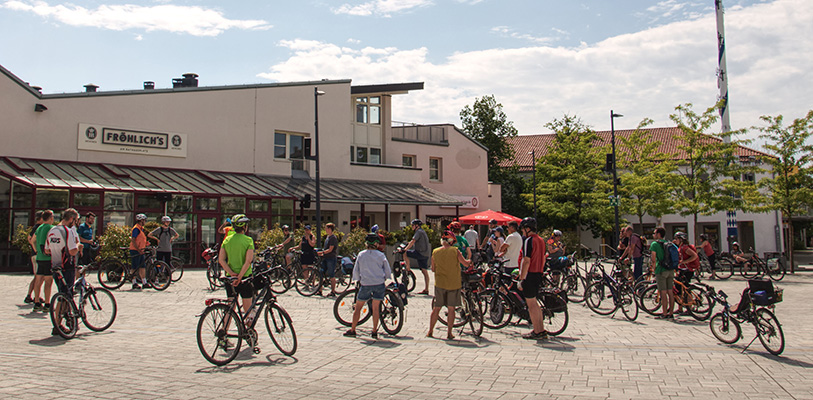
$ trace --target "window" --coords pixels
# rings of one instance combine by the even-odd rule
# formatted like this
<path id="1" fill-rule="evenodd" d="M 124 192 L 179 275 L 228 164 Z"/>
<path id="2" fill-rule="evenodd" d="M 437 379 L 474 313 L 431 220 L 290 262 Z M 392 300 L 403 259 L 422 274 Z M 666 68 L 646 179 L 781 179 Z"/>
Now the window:
<path id="1" fill-rule="evenodd" d="M 380 125 L 381 121 L 381 96 L 371 96 L 369 97 L 356 97 L 356 107 L 355 111 L 356 115 L 355 121 L 358 123 L 376 125 Z"/>
<path id="2" fill-rule="evenodd" d="M 287 199 L 272 199 L 272 213 L 276 215 L 292 215 L 294 209 L 293 200 Z"/>
<path id="3" fill-rule="evenodd" d="M 63 210 L 68 208 L 68 204 L 69 194 L 68 190 L 37 189 L 36 208 L 41 209 L 54 209 Z"/>
<path id="4" fill-rule="evenodd" d="M 372 164 L 381 164 L 381 149 L 375 148 L 371 148 L 370 151 L 370 156 L 369 163 Z"/>
<path id="5" fill-rule="evenodd" d="M 73 197 L 73 206 L 76 207 L 93 207 L 91 208 L 99 207 L 101 202 L 101 197 L 99 193 L 78 193 L 74 192 Z"/>
<path id="6" fill-rule="evenodd" d="M 10 202 L 11 184 L 10 180 L 5 178 L 0 177 L 0 208 L 6 208 L 10 206 Z"/>
<path id="7" fill-rule="evenodd" d="M 244 213 L 246 204 L 245 198 L 241 197 L 221 197 L 221 202 L 222 212 L 229 214 Z"/>
<path id="8" fill-rule="evenodd" d="M 163 203 L 157 199 L 154 195 L 137 195 L 137 208 L 140 212 L 146 209 L 157 210 L 163 210 Z"/>
<path id="9" fill-rule="evenodd" d="M 173 195 L 173 198 L 169 202 L 167 207 L 169 212 L 175 213 L 192 212 L 192 196 L 188 195 Z M 216 199 L 215 201 L 215 207 L 216 205 Z"/>
<path id="10" fill-rule="evenodd" d="M 11 206 L 14 208 L 27 208 L 31 207 L 32 203 L 33 192 L 33 188 L 13 182 L 12 183 L 12 202 Z"/>
<path id="11" fill-rule="evenodd" d="M 441 172 L 442 164 L 442 160 L 439 158 L 429 158 L 429 175 L 430 181 L 442 181 L 442 170 Z"/>
<path id="12" fill-rule="evenodd" d="M 287 136 L 286 134 L 279 133 L 275 133 L 274 146 L 274 158 L 282 159 L 286 158 L 285 156 L 286 152 Z"/>
<path id="13" fill-rule="evenodd" d="M 361 163 L 367 163 L 368 161 L 368 149 L 365 147 L 357 147 L 356 150 L 356 162 Z"/>
<path id="14" fill-rule="evenodd" d="M 280 133 L 275 133 L 274 142 L 274 158 L 282 160 L 284 159 L 288 159 L 292 161 L 292 169 L 299 170 L 304 170 L 306 157 L 305 144 L 309 139 L 303 135 Z"/>
<path id="15" fill-rule="evenodd" d="M 351 162 L 369 164 L 381 164 L 381 148 L 372 148 L 357 146 L 351 146 Z"/>
<path id="16" fill-rule="evenodd" d="M 196 210 L 201 211 L 216 211 L 218 208 L 218 198 L 196 198 Z"/>
<path id="17" fill-rule="evenodd" d="M 249 200 L 249 211 L 252 212 L 256 212 L 267 213 L 268 211 L 268 201 L 264 200 Z"/>
<path id="18" fill-rule="evenodd" d="M 742 181 L 747 182 L 754 182 L 755 180 L 755 175 L 753 172 L 749 172 L 742 175 Z"/>
<path id="19" fill-rule="evenodd" d="M 133 209 L 134 193 L 109 192 L 105 192 L 104 201 L 104 210 L 114 210 L 129 211 Z M 124 221 L 122 225 L 127 224 Z M 114 223 L 118 224 L 118 220 Z M 106 221 L 104 225 L 108 225 Z M 107 216 L 104 217 L 107 221 Z"/>
<path id="20" fill-rule="evenodd" d="M 405 168 L 406 167 L 414 168 L 416 164 L 416 156 L 412 155 L 403 155 L 402 158 L 402 164 Z"/>

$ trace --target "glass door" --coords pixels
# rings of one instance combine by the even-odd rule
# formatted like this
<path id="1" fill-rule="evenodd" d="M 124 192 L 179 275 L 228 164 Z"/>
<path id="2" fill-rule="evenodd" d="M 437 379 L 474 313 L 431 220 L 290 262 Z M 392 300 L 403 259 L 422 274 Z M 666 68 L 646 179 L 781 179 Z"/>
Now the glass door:
<path id="1" fill-rule="evenodd" d="M 205 261 L 199 257 L 204 250 L 213 246 L 214 246 L 217 241 L 217 216 L 198 216 L 197 232 L 197 238 L 196 242 L 199 247 L 196 253 L 198 260 L 198 265 L 205 266 Z"/>

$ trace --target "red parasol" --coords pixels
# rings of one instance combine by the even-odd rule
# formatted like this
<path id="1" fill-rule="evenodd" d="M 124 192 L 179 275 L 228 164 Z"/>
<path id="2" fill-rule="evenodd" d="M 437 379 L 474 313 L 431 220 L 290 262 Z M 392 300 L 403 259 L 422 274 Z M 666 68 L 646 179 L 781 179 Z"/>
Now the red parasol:
<path id="1" fill-rule="evenodd" d="M 516 221 L 520 223 L 521 219 L 505 213 L 490 210 L 480 212 L 460 217 L 459 220 L 462 224 L 470 224 L 487 225 L 489 221 L 493 219 L 497 221 L 499 225 L 505 225 L 511 221 Z"/>

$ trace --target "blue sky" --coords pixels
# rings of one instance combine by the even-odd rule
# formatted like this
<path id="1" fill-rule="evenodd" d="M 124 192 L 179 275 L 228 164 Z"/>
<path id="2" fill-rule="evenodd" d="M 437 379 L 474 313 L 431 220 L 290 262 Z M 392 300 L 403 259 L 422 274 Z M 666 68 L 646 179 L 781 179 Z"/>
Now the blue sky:
<path id="1" fill-rule="evenodd" d="M 0 64 L 46 93 L 79 92 L 86 83 L 97 83 L 101 90 L 139 89 L 143 81 L 154 80 L 157 87 L 171 87 L 171 79 L 187 72 L 199 73 L 202 86 L 349 78 L 356 84 L 424 81 L 427 89 L 394 98 L 394 120 L 421 123 L 459 123 L 458 111 L 479 96 L 494 94 L 522 134 L 547 132 L 543 124 L 566 113 L 577 115 L 596 129 L 609 129 L 609 109 L 626 115 L 615 127 L 632 129 L 643 117 L 653 118 L 656 126 L 670 126 L 668 116 L 678 104 L 692 102 L 700 110 L 716 101 L 716 30 L 712 0 L 666 1 L 619 0 L 565 1 L 543 0 L 459 0 L 233 1 L 229 2 L 177 0 L 131 1 L 0 0 Z M 788 118 L 800 117 L 813 106 L 813 40 L 813 4 L 808 0 L 725 0 L 732 121 L 733 128 L 756 126 L 760 114 L 783 114 Z"/>

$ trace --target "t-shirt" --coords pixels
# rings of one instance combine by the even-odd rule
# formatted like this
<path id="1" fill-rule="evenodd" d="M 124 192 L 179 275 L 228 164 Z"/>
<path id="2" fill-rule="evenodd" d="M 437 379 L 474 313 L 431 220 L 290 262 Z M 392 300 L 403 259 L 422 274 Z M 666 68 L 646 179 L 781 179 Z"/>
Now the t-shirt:
<path id="1" fill-rule="evenodd" d="M 702 247 L 706 256 L 710 256 L 714 254 L 714 251 L 712 247 L 711 243 L 707 242 L 706 241 L 704 246 L 702 246 Z"/>
<path id="2" fill-rule="evenodd" d="M 147 243 L 147 239 L 146 235 L 143 230 L 143 228 L 139 228 L 138 226 L 134 226 L 132 231 L 131 236 L 134 240 L 132 240 L 129 249 L 132 250 L 142 250 L 146 248 Z"/>
<path id="3" fill-rule="evenodd" d="M 333 248 L 329 253 L 325 252 L 323 255 L 324 258 L 337 258 L 338 254 L 338 239 L 333 233 L 325 238 L 324 247 L 325 251 L 332 246 Z"/>
<path id="4" fill-rule="evenodd" d="M 435 286 L 442 289 L 449 290 L 456 290 L 462 288 L 462 281 L 458 258 L 459 250 L 453 246 L 447 247 L 441 247 L 434 249 L 431 256 L 433 261 L 435 278 Z"/>
<path id="5" fill-rule="evenodd" d="M 426 233 L 422 228 L 418 228 L 414 233 L 413 238 L 415 241 L 413 247 L 415 251 L 424 256 L 428 258 L 431 254 L 428 235 Z"/>
<path id="6" fill-rule="evenodd" d="M 665 240 L 655 240 L 650 245 L 650 251 L 656 255 L 656 263 L 655 274 L 661 273 L 666 270 L 661 267 L 661 263 L 664 259 L 664 252 Z"/>
<path id="7" fill-rule="evenodd" d="M 239 274 L 246 260 L 246 254 L 247 250 L 255 248 L 253 239 L 245 234 L 239 233 L 234 233 L 234 234 L 227 236 L 222 243 L 222 247 L 226 253 L 227 263 L 232 271 Z M 252 267 L 250 264 L 244 276 L 248 276 L 252 274 Z"/>
<path id="8" fill-rule="evenodd" d="M 495 239 L 493 240 L 491 245 L 493 250 L 495 254 L 498 253 L 503 244 L 505 240 L 503 237 L 495 237 Z"/>
<path id="9" fill-rule="evenodd" d="M 51 261 L 51 256 L 46 254 L 43 249 L 46 244 L 49 231 L 53 228 L 53 225 L 47 224 L 41 224 L 37 229 L 35 234 L 37 239 L 36 240 L 37 253 L 36 257 L 36 261 Z"/>
<path id="10" fill-rule="evenodd" d="M 289 234 L 283 238 L 283 243 L 284 241 L 283 248 L 283 253 L 286 254 L 290 252 L 290 249 L 296 245 L 293 234 Z M 289 240 L 286 244 L 285 240 Z"/>
<path id="11" fill-rule="evenodd" d="M 172 252 L 172 247 L 171 238 L 175 237 L 178 233 L 171 227 L 166 229 L 162 226 L 153 230 L 150 234 L 151 235 L 158 238 L 158 242 L 157 251 L 162 252 Z"/>
<path id="12" fill-rule="evenodd" d="M 51 263 L 52 267 L 62 267 L 62 251 L 67 247 L 68 251 L 78 249 L 79 239 L 75 227 L 67 228 L 62 225 L 52 226 L 48 233 L 47 241 L 51 254 Z M 73 258 L 76 259 L 76 254 Z"/>
<path id="13" fill-rule="evenodd" d="M 642 256 L 642 247 L 643 245 L 640 237 L 636 234 L 632 234 L 629 238 L 629 245 L 632 246 L 632 257 L 637 258 Z"/>
<path id="14" fill-rule="evenodd" d="M 470 229 L 464 233 L 464 236 L 470 245 L 476 248 L 477 248 L 479 240 L 479 235 L 476 230 Z"/>
<path id="15" fill-rule="evenodd" d="M 469 246 L 469 242 L 467 240 L 464 236 L 457 235 L 456 237 L 456 241 L 455 246 L 461 253 L 465 258 L 467 255 L 467 250 Z M 464 267 L 461 263 L 460 267 L 464 269 Z"/>
<path id="16" fill-rule="evenodd" d="M 530 257 L 530 263 L 528 271 L 530 273 L 540 273 L 544 271 L 546 247 L 545 241 L 535 233 L 533 233 L 524 239 L 522 250 L 522 257 Z"/>
<path id="17" fill-rule="evenodd" d="M 503 267 L 510 268 L 519 268 L 519 256 L 521 252 L 522 242 L 522 237 L 518 232 L 514 232 L 509 234 L 506 240 L 508 247 L 503 257 L 507 260 Z"/>
<path id="18" fill-rule="evenodd" d="M 691 244 L 688 244 L 680 246 L 679 251 L 681 260 L 685 260 L 689 259 L 688 250 L 690 249 L 696 251 L 695 247 Z M 699 257 L 690 263 L 684 265 L 689 271 L 695 271 L 699 270 L 700 266 L 700 262 Z"/>
<path id="19" fill-rule="evenodd" d="M 77 232 L 80 238 L 90 241 L 93 239 L 93 228 L 91 227 L 86 223 L 82 223 L 76 228 Z"/>

